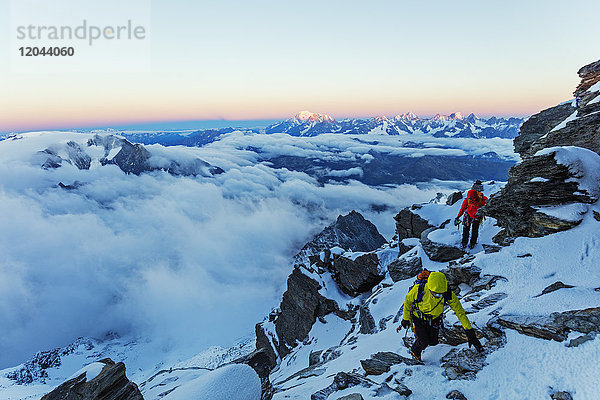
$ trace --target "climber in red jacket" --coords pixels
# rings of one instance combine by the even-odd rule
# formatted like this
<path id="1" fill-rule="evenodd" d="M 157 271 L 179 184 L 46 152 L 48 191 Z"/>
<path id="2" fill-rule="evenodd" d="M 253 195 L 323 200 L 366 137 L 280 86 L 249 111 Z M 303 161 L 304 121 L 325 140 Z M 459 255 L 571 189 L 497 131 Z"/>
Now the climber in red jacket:
<path id="1" fill-rule="evenodd" d="M 463 224 L 463 231 L 461 248 L 464 249 L 467 245 L 469 243 L 469 249 L 473 249 L 477 242 L 479 226 L 483 216 L 479 213 L 479 209 L 486 204 L 487 197 L 483 195 L 483 186 L 481 181 L 477 180 L 467 194 L 467 196 L 463 202 L 458 215 L 455 219 L 455 225 L 460 225 L 460 218 L 464 213 Z M 472 226 L 471 238 L 469 242 L 469 232 Z"/>

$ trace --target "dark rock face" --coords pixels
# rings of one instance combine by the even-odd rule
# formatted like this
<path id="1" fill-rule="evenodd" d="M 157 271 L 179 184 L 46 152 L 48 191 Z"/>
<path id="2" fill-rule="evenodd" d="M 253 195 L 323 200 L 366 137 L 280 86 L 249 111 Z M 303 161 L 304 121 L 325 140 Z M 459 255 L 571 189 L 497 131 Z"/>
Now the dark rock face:
<path id="1" fill-rule="evenodd" d="M 531 147 L 536 140 L 545 135 L 573 113 L 577 109 L 570 103 L 566 103 L 542 111 L 537 114 L 532 116 L 521 126 L 519 135 L 513 141 L 515 152 L 519 153 L 524 158 L 533 154 Z"/>
<path id="2" fill-rule="evenodd" d="M 446 204 L 450 206 L 455 204 L 457 202 L 463 198 L 462 192 L 457 191 L 457 192 L 452 193 L 447 199 Z"/>
<path id="3" fill-rule="evenodd" d="M 395 282 L 411 278 L 416 276 L 423 269 L 422 265 L 422 261 L 420 257 L 416 256 L 415 257 L 405 258 L 401 258 L 396 260 L 389 264 L 387 268 L 391 278 Z"/>
<path id="4" fill-rule="evenodd" d="M 551 399 L 556 400 L 573 400 L 573 399 L 572 395 L 568 392 L 564 391 L 558 391 L 560 392 L 556 392 L 551 395 Z"/>
<path id="5" fill-rule="evenodd" d="M 457 400 L 467 400 L 467 399 L 461 392 L 457 390 L 453 390 L 446 395 L 446 399 Z"/>
<path id="6" fill-rule="evenodd" d="M 354 297 L 361 293 L 367 292 L 382 281 L 385 277 L 385 274 L 381 273 L 378 268 L 379 262 L 376 254 L 365 254 L 353 260 L 343 257 L 339 257 L 333 262 L 334 277 L 340 289 L 345 293 Z"/>
<path id="7" fill-rule="evenodd" d="M 72 163 L 79 169 L 89 169 L 91 164 L 91 157 L 76 143 L 72 141 L 69 141 L 66 146 L 68 156 Z"/>
<path id="8" fill-rule="evenodd" d="M 116 363 L 109 359 L 99 361 L 105 364 L 100 374 L 92 380 L 87 381 L 85 373 L 62 384 L 51 392 L 42 397 L 42 400 L 95 400 L 99 399 L 106 400 L 144 400 L 136 384 L 128 380 L 125 374 L 125 366 L 122 362 Z"/>
<path id="9" fill-rule="evenodd" d="M 343 390 L 350 387 L 359 386 L 365 386 L 370 387 L 375 383 L 357 374 L 351 373 L 340 372 L 335 375 L 333 382 L 331 385 L 311 395 L 311 400 L 323 400 L 327 399 L 333 393 L 337 391 Z"/>
<path id="10" fill-rule="evenodd" d="M 553 313 L 548 316 L 532 316 L 510 315 L 503 315 L 497 318 L 496 322 L 507 328 L 513 329 L 523 334 L 548 340 L 562 341 L 566 340 L 569 332 L 574 331 L 586 334 L 600 331 L 600 307 L 581 310 L 570 311 L 559 313 Z"/>
<path id="11" fill-rule="evenodd" d="M 273 386 L 269 378 L 270 371 L 273 367 L 271 357 L 267 349 L 263 348 L 255 351 L 250 354 L 233 361 L 235 363 L 248 365 L 255 370 L 261 381 L 261 400 L 270 400 L 273 395 Z"/>
<path id="12" fill-rule="evenodd" d="M 591 86 L 600 81 L 600 60 L 582 68 L 579 72 L 582 81 L 575 92 L 576 106 L 569 103 L 560 105 L 543 111 L 532 117 L 522 125 L 520 136 L 515 139 L 515 150 L 521 154 L 523 161 L 510 169 L 508 183 L 500 192 L 492 196 L 484 209 L 487 215 L 494 217 L 503 229 L 493 240 L 498 244 L 508 244 L 515 236 L 538 237 L 568 229 L 578 224 L 580 221 L 564 220 L 536 211 L 535 207 L 551 206 L 575 203 L 591 203 L 597 201 L 587 193 L 578 192 L 578 183 L 573 181 L 577 172 L 571 172 L 567 166 L 557 164 L 553 154 L 534 156 L 538 151 L 547 148 L 561 146 L 574 146 L 584 148 L 600 154 L 600 104 L 590 102 L 600 94 L 598 91 L 590 92 Z M 565 123 L 566 118 L 572 116 L 573 120 Z"/>
<path id="13" fill-rule="evenodd" d="M 295 268 L 289 277 L 287 283 L 287 289 L 283 296 L 280 307 L 281 311 L 275 322 L 275 330 L 280 341 L 277 350 L 282 357 L 288 354 L 291 348 L 295 345 L 297 340 L 302 340 L 306 338 L 317 318 L 329 314 L 337 309 L 337 304 L 332 300 L 324 298 L 318 291 L 321 287 L 316 281 L 302 273 L 299 268 Z"/>
<path id="14" fill-rule="evenodd" d="M 504 346 L 506 342 L 506 338 L 503 332 L 499 329 L 489 327 L 485 327 L 483 333 L 488 340 L 484 347 L 484 351 L 480 353 L 473 349 L 469 348 L 454 348 L 442 358 L 442 362 L 441 366 L 445 370 L 441 373 L 450 380 L 470 380 L 475 379 L 476 374 L 486 365 L 486 361 L 487 356 L 499 348 Z"/>
<path id="15" fill-rule="evenodd" d="M 371 313 L 367 305 L 364 305 L 359 308 L 359 319 L 360 333 L 365 334 L 372 334 L 376 332 L 376 326 L 374 318 Z"/>
<path id="16" fill-rule="evenodd" d="M 417 214 L 412 212 L 409 208 L 405 208 L 398 213 L 394 218 L 396 222 L 396 231 L 399 242 L 406 238 L 420 238 L 423 231 L 434 226 Z"/>
<path id="17" fill-rule="evenodd" d="M 430 233 L 437 228 L 430 228 L 421 233 L 421 244 L 423 249 L 427 255 L 432 261 L 445 262 L 457 259 L 461 257 L 466 253 L 464 251 L 457 247 L 431 241 L 428 237 L 429 233 Z"/>
<path id="18" fill-rule="evenodd" d="M 45 379 L 49 377 L 46 370 L 52 368 L 62 366 L 62 357 L 73 353 L 76 348 L 82 345 L 89 350 L 93 349 L 94 345 L 91 340 L 81 338 L 68 346 L 48 351 L 38 352 L 31 360 L 27 361 L 21 369 L 12 372 L 7 375 L 7 378 L 12 380 L 21 385 L 36 382 L 45 383 Z"/>
<path id="19" fill-rule="evenodd" d="M 380 375 L 390 370 L 391 366 L 396 364 L 415 365 L 421 365 L 422 362 L 412 359 L 404 357 L 392 352 L 378 352 L 366 360 L 361 360 L 361 365 L 365 371 L 366 375 Z"/>
<path id="20" fill-rule="evenodd" d="M 367 220 L 359 212 L 353 211 L 348 214 L 343 216 L 338 216 L 336 222 L 327 227 L 312 240 L 305 245 L 295 257 L 295 261 L 299 263 L 305 262 L 305 260 L 308 256 L 317 255 L 322 251 L 331 249 L 333 247 L 338 246 L 346 250 L 365 252 L 372 251 L 380 247 L 387 242 L 385 239 L 378 231 L 374 224 Z"/>
<path id="21" fill-rule="evenodd" d="M 489 203 L 485 206 L 486 214 L 498 219 L 498 225 L 505 229 L 493 239 L 498 243 L 504 243 L 505 239 L 519 236 L 538 237 L 568 229 L 578 224 L 580 221 L 566 221 L 538 212 L 533 206 L 552 206 L 578 202 L 585 203 L 590 203 L 595 200 L 586 195 L 578 193 L 578 183 L 570 181 L 574 176 L 566 166 L 557 163 L 553 154 L 529 158 L 512 168 L 507 185 L 498 193 L 492 196 Z M 530 182 L 533 177 L 541 177 L 548 180 L 544 182 Z"/>

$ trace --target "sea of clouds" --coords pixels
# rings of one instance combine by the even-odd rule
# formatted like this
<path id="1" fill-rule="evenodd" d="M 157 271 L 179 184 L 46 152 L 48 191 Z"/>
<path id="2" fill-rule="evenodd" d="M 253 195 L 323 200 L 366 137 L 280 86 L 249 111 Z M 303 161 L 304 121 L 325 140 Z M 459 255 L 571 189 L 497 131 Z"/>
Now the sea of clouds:
<path id="1" fill-rule="evenodd" d="M 35 153 L 52 142 L 78 139 L 84 144 L 87 136 L 81 134 L 24 134 L 20 140 L 0 141 L 0 339 L 0 368 L 15 365 L 31 357 L 35 352 L 65 345 L 82 336 L 101 338 L 110 332 L 150 339 L 169 351 L 180 346 L 188 357 L 211 345 L 229 345 L 237 339 L 253 333 L 254 325 L 279 303 L 291 266 L 291 257 L 314 235 L 338 216 L 355 209 L 374 222 L 388 240 L 394 233 L 393 217 L 403 206 L 430 200 L 438 192 L 448 192 L 465 184 L 439 182 L 388 187 L 369 187 L 359 182 L 320 184 L 306 174 L 285 170 L 276 170 L 255 161 L 256 153 L 244 150 L 237 137 L 234 145 L 220 144 L 199 149 L 177 147 L 147 146 L 156 156 L 183 157 L 198 156 L 224 169 L 225 173 L 211 177 L 172 176 L 163 171 L 129 176 L 113 164 L 81 171 L 67 163 L 55 170 L 45 170 L 33 161 Z M 71 184 L 77 181 L 81 184 L 76 190 L 66 190 L 56 186 L 60 182 Z M 384 205 L 389 208 L 383 212 L 375 212 L 371 205 Z"/>

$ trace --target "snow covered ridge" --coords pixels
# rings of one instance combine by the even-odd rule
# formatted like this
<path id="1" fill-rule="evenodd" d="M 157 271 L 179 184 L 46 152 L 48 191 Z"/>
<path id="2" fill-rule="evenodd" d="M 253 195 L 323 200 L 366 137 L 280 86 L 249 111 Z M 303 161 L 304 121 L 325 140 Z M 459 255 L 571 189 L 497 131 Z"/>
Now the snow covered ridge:
<path id="1" fill-rule="evenodd" d="M 300 137 L 312 137 L 324 134 L 371 135 L 424 135 L 428 137 L 451 138 L 514 138 L 524 120 L 520 118 L 510 118 L 492 117 L 487 119 L 478 117 L 473 114 L 465 117 L 459 112 L 453 113 L 448 116 L 438 114 L 431 118 L 421 118 L 410 112 L 392 117 L 379 116 L 363 119 L 358 118 L 352 119 L 337 120 L 330 115 L 301 111 L 292 118 L 273 124 L 263 129 L 259 128 L 248 129 L 231 127 L 215 129 L 179 131 L 120 131 L 121 135 L 133 142 L 146 144 L 179 145 L 200 147 L 219 140 L 233 132 L 248 134 L 268 133 L 266 134 L 282 133 Z"/>
<path id="2" fill-rule="evenodd" d="M 582 81 L 575 91 L 575 99 L 543 111 L 533 116 L 522 125 L 520 135 L 515 140 L 515 150 L 521 155 L 522 161 L 510 169 L 508 184 L 501 192 L 491 198 L 487 207 L 489 214 L 497 218 L 502 230 L 495 239 L 498 243 L 507 242 L 518 236 L 536 237 L 572 228 L 582 221 L 591 204 L 596 203 L 599 196 L 600 176 L 598 172 L 600 165 L 600 103 L 594 101 L 600 93 L 600 60 L 578 70 Z"/>
<path id="3" fill-rule="evenodd" d="M 21 161 L 27 159 L 45 169 L 54 169 L 67 165 L 73 166 L 80 170 L 88 170 L 110 165 L 116 166 L 126 173 L 132 173 L 138 175 L 143 172 L 149 172 L 159 170 L 165 171 L 175 175 L 199 176 L 212 176 L 224 171 L 194 156 L 178 154 L 177 157 L 158 146 L 149 149 L 140 144 L 134 144 L 121 137 L 114 135 L 104 135 L 67 132 L 36 132 L 16 135 L 9 138 L 2 143 L 3 153 L 7 153 L 4 161 L 16 160 Z"/>
<path id="4" fill-rule="evenodd" d="M 581 370 L 593 369 L 600 346 L 599 291 L 595 264 L 600 260 L 600 252 L 595 235 L 600 223 L 594 216 L 600 209 L 595 203 L 577 227 L 542 238 L 518 238 L 508 247 L 499 247 L 491 241 L 499 230 L 493 218 L 487 218 L 481 226 L 479 243 L 469 255 L 459 251 L 460 231 L 449 223 L 457 214 L 462 203 L 440 198 L 431 203 L 416 205 L 402 211 L 407 215 L 396 218 L 399 225 L 395 241 L 367 253 L 340 249 L 339 241 L 347 230 L 339 231 L 338 237 L 325 234 L 313 242 L 324 247 L 326 239 L 332 247 L 309 257 L 291 273 L 281 304 L 257 329 L 257 346 L 271 353 L 274 368 L 269 377 L 274 399 L 336 399 L 353 394 L 358 399 L 505 398 L 536 399 L 570 395 L 577 399 L 595 398 L 595 379 L 581 376 Z M 427 349 L 422 364 L 410 359 L 406 348 L 413 339 L 412 332 L 396 334 L 403 299 L 421 268 L 444 272 L 480 335 L 485 351 L 479 354 L 465 346 L 466 339 L 456 317 L 448 312 L 441 335 L 441 344 Z M 448 256 L 448 248 L 455 248 L 454 261 L 433 261 Z M 496 192 L 502 185 L 485 183 L 485 192 Z M 365 284 L 358 294 L 350 289 L 358 282 Z M 465 397 L 448 397 L 458 391 Z M 344 217 L 335 224 L 344 224 Z"/>
<path id="5" fill-rule="evenodd" d="M 494 137 L 509 138 L 515 138 L 524 119 L 516 118 L 501 118 L 493 117 L 486 119 L 480 118 L 471 114 L 465 118 L 460 112 L 453 113 L 448 116 L 438 114 L 432 118 L 421 118 L 410 112 L 390 118 L 383 116 L 378 116 L 368 119 L 347 119 L 339 121 L 327 115 L 312 113 L 308 111 L 302 111 L 293 118 L 268 126 L 264 133 L 285 133 L 295 136 L 315 136 L 328 133 L 344 134 L 385 135 L 421 134 L 437 137 L 488 138 Z"/>

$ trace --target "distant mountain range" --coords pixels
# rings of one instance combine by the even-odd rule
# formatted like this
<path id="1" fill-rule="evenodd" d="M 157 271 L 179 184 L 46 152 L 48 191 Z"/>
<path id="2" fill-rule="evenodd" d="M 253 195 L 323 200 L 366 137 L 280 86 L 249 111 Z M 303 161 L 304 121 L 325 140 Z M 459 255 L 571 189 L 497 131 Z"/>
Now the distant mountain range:
<path id="1" fill-rule="evenodd" d="M 471 113 L 466 118 L 459 112 L 453 113 L 447 116 L 439 114 L 431 118 L 421 118 L 412 113 L 407 113 L 390 118 L 383 116 L 365 119 L 357 118 L 338 121 L 329 115 L 314 113 L 307 111 L 300 111 L 295 117 L 269 125 L 265 128 L 237 128 L 233 127 L 192 131 L 125 131 L 120 133 L 131 141 L 145 144 L 180 145 L 200 147 L 218 140 L 224 135 L 236 131 L 272 134 L 282 133 L 298 137 L 314 137 L 322 134 L 389 135 L 421 134 L 436 137 L 473 138 L 491 138 L 495 137 L 512 139 L 517 136 L 524 119 L 512 117 L 508 118 L 492 117 L 487 119 L 478 117 Z"/>
<path id="2" fill-rule="evenodd" d="M 327 133 L 352 134 L 385 134 L 390 135 L 413 134 L 424 134 L 436 137 L 489 138 L 493 137 L 513 138 L 518 135 L 519 128 L 524 120 L 519 118 L 502 118 L 492 117 L 488 119 L 479 118 L 472 113 L 465 118 L 460 112 L 453 113 L 448 116 L 438 114 L 432 118 L 421 118 L 412 113 L 407 113 L 390 118 L 382 116 L 366 119 L 348 119 L 337 121 L 329 115 L 312 113 L 307 111 L 301 111 L 294 117 L 267 127 L 264 133 L 285 133 L 295 136 L 314 136 Z"/>

